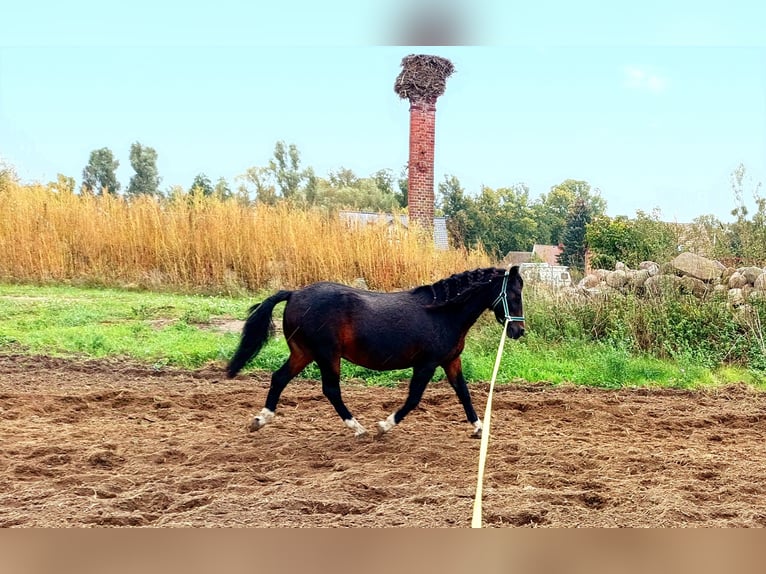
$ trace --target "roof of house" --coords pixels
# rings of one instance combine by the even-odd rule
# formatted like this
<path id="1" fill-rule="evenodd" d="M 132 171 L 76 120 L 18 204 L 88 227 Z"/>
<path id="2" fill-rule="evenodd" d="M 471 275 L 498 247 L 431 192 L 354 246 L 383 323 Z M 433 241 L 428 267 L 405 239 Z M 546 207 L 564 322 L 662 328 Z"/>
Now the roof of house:
<path id="1" fill-rule="evenodd" d="M 502 261 L 503 265 L 518 265 L 524 263 L 531 262 L 533 256 L 532 252 L 516 251 L 509 251 L 505 256 Z"/>
<path id="2" fill-rule="evenodd" d="M 556 266 L 559 265 L 558 256 L 563 250 L 557 245 L 549 245 L 535 244 L 531 252 L 538 257 L 542 261 L 547 263 L 552 266 Z"/>

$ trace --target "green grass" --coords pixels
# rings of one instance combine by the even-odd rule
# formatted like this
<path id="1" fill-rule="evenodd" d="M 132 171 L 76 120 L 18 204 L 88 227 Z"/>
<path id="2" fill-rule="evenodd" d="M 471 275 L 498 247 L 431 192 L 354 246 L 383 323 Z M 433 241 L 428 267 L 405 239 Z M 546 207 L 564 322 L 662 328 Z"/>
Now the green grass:
<path id="1" fill-rule="evenodd" d="M 211 319 L 243 319 L 249 307 L 258 297 L 197 296 L 110 289 L 58 286 L 0 285 L 0 351 L 90 358 L 125 357 L 158 367 L 165 366 L 196 368 L 211 364 L 222 369 L 238 344 L 239 334 L 217 330 Z M 570 383 L 608 388 L 647 386 L 690 388 L 743 381 L 761 387 L 766 387 L 762 373 L 733 366 L 710 368 L 691 358 L 681 355 L 672 360 L 661 360 L 651 356 L 632 353 L 625 346 L 576 339 L 552 342 L 544 340 L 532 330 L 519 341 L 507 340 L 498 375 L 498 383 L 525 381 L 556 384 Z M 464 373 L 469 382 L 490 380 L 501 333 L 500 326 L 486 313 L 469 334 L 463 356 Z M 409 379 L 410 371 L 376 372 L 345 362 L 342 367 L 342 378 L 358 380 L 371 385 L 394 385 Z M 284 338 L 271 339 L 247 370 L 273 371 L 283 363 L 288 353 Z M 319 379 L 318 368 L 312 363 L 301 376 Z M 274 316 L 280 316 L 284 306 L 278 306 Z M 443 379 L 443 372 L 439 369 L 434 378 Z"/>

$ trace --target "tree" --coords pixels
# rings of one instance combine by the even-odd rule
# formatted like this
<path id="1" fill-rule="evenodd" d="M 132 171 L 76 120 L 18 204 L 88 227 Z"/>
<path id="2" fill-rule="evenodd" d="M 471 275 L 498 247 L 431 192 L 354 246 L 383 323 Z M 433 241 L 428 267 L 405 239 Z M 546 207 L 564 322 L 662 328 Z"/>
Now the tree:
<path id="1" fill-rule="evenodd" d="M 606 206 L 605 200 L 601 198 L 598 190 L 592 191 L 589 183 L 579 180 L 567 179 L 561 183 L 551 187 L 549 193 L 541 195 L 539 199 L 532 205 L 533 216 L 537 224 L 537 229 L 535 233 L 535 243 L 559 245 L 562 241 L 569 211 L 576 199 L 581 198 L 588 204 L 594 217 L 604 213 Z"/>
<path id="2" fill-rule="evenodd" d="M 570 198 L 569 207 L 571 207 L 576 199 L 582 199 L 586 204 L 592 217 L 604 214 L 606 209 L 606 201 L 601 197 L 598 189 L 593 190 L 587 181 L 568 179 L 551 188 L 551 195 L 562 195 Z"/>
<path id="3" fill-rule="evenodd" d="M 243 182 L 239 189 L 239 194 L 241 201 L 249 197 L 251 193 L 250 185 L 254 188 L 253 191 L 255 197 L 255 201 L 270 205 L 274 205 L 277 200 L 277 195 L 272 172 L 267 167 L 249 167 L 244 174 L 237 178 Z"/>
<path id="4" fill-rule="evenodd" d="M 328 176 L 330 184 L 337 189 L 358 187 L 360 180 L 351 169 L 342 167 L 335 171 L 331 171 Z"/>
<path id="5" fill-rule="evenodd" d="M 117 194 L 120 189 L 120 183 L 117 181 L 115 172 L 119 166 L 119 161 L 114 158 L 112 151 L 108 148 L 104 147 L 90 152 L 89 162 L 83 170 L 82 176 L 83 178 L 82 189 L 88 193 L 99 194 L 105 193 Z"/>
<path id="6" fill-rule="evenodd" d="M 590 206 L 583 197 L 577 198 L 569 211 L 563 237 L 563 244 L 562 251 L 558 257 L 559 264 L 569 266 L 584 272 L 585 266 L 585 259 L 587 248 L 586 234 L 587 226 L 591 221 L 593 217 Z"/>
<path id="7" fill-rule="evenodd" d="M 676 253 L 677 237 L 671 225 L 660 220 L 658 211 L 650 215 L 638 210 L 634 219 L 623 216 L 612 218 L 603 215 L 595 217 L 587 226 L 586 241 L 590 250 L 592 266 L 598 268 L 614 268 L 616 262 L 620 261 L 633 268 L 637 267 L 640 262 L 648 260 L 657 261 L 666 261 Z"/>
<path id="8" fill-rule="evenodd" d="M 763 260 L 766 252 L 766 199 L 760 195 L 761 182 L 752 184 L 751 194 L 755 205 L 755 210 L 751 215 L 744 198 L 746 169 L 741 163 L 733 172 L 731 176 L 731 185 L 735 196 L 736 206 L 731 213 L 736 219 L 729 227 L 728 239 L 729 249 L 734 256 L 750 263 L 757 263 Z"/>
<path id="9" fill-rule="evenodd" d="M 212 184 L 210 180 L 204 173 L 199 173 L 194 179 L 190 188 L 190 192 L 193 194 L 200 194 L 206 197 L 212 196 L 215 191 Z"/>
<path id="10" fill-rule="evenodd" d="M 304 187 L 303 194 L 306 202 L 310 207 L 317 203 L 319 192 L 319 179 L 315 174 L 313 168 L 309 167 L 304 172 L 303 176 L 306 182 Z"/>
<path id="11" fill-rule="evenodd" d="M 394 193 L 396 199 L 400 207 L 404 208 L 408 207 L 409 189 L 409 170 L 408 165 L 404 165 L 400 173 L 397 183 L 399 191 Z"/>
<path id="12" fill-rule="evenodd" d="M 224 177 L 220 177 L 217 182 L 213 191 L 214 195 L 221 200 L 226 200 L 231 198 L 233 194 L 226 179 Z"/>
<path id="13" fill-rule="evenodd" d="M 48 187 L 61 193 L 68 194 L 73 194 L 75 190 L 76 185 L 75 178 L 59 173 L 57 175 L 57 180 L 54 182 L 49 182 Z"/>
<path id="14" fill-rule="evenodd" d="M 134 196 L 141 195 L 158 195 L 161 178 L 159 177 L 156 163 L 157 159 L 157 152 L 152 148 L 136 142 L 131 145 L 130 154 L 130 161 L 135 173 L 131 178 L 127 191 L 128 195 Z"/>
<path id="15" fill-rule="evenodd" d="M 483 186 L 479 196 L 474 199 L 466 195 L 456 176 L 445 176 L 444 181 L 439 184 L 438 188 L 441 211 L 448 217 L 447 227 L 452 245 L 463 245 L 469 247 L 484 246 L 488 253 L 497 259 L 501 259 L 508 251 L 531 249 L 537 226 L 532 208 L 529 203 L 529 189 L 522 184 L 496 190 Z"/>
<path id="16" fill-rule="evenodd" d="M 469 230 L 472 226 L 472 200 L 466 196 L 457 176 L 445 174 L 444 180 L 438 184 L 437 199 L 439 209 L 447 218 L 446 225 L 450 243 L 454 247 L 461 247 L 469 244 Z"/>
<path id="17" fill-rule="evenodd" d="M 275 146 L 273 159 L 269 161 L 268 169 L 273 175 L 282 198 L 287 199 L 296 198 L 303 178 L 303 174 L 300 169 L 300 155 L 296 146 L 293 143 L 286 147 L 284 141 L 278 141 Z"/>

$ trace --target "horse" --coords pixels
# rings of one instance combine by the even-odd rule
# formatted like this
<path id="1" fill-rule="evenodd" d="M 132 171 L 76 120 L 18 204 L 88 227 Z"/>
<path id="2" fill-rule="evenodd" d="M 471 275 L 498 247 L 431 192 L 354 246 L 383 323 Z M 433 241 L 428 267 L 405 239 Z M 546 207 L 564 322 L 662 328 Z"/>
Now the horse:
<path id="1" fill-rule="evenodd" d="M 464 410 L 474 437 L 481 437 L 482 424 L 473 407 L 470 394 L 462 371 L 461 354 L 464 348 L 466 334 L 485 310 L 491 310 L 498 322 L 505 325 L 508 336 L 516 340 L 524 334 L 522 294 L 523 282 L 517 265 L 506 270 L 492 267 L 462 272 L 428 285 L 419 286 L 410 290 L 387 293 L 362 290 L 331 282 L 318 282 L 295 291 L 281 290 L 249 309 L 238 347 L 227 365 L 227 378 L 233 378 L 260 350 L 274 330 L 271 314 L 278 303 L 287 302 L 283 314 L 283 331 L 290 353 L 284 364 L 273 372 L 264 407 L 248 426 L 249 433 L 261 429 L 274 418 L 280 396 L 289 381 L 301 373 L 312 360 L 320 369 L 323 393 L 346 425 L 358 438 L 368 432 L 353 416 L 342 400 L 340 384 L 341 359 L 378 371 L 413 368 L 408 395 L 402 407 L 377 424 L 379 434 L 386 433 L 403 420 L 418 404 L 437 367 L 442 367 Z"/>

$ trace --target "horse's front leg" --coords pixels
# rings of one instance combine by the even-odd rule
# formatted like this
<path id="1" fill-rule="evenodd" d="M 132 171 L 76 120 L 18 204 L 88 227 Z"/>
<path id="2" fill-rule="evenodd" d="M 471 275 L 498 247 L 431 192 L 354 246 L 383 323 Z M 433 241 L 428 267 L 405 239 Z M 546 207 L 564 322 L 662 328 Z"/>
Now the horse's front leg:
<path id="1" fill-rule="evenodd" d="M 468 388 L 462 372 L 462 364 L 460 356 L 442 365 L 449 382 L 455 391 L 465 411 L 468 422 L 472 424 L 474 428 L 472 436 L 477 438 L 481 438 L 483 426 L 474 409 Z"/>
<path id="2" fill-rule="evenodd" d="M 410 382 L 408 395 L 404 404 L 401 408 L 390 415 L 383 421 L 377 422 L 379 434 L 383 434 L 389 431 L 403 420 L 406 415 L 418 405 L 423 395 L 425 388 L 435 372 L 435 366 L 422 366 L 413 368 L 413 375 Z"/>
<path id="3" fill-rule="evenodd" d="M 355 436 L 358 438 L 365 436 L 367 432 L 365 428 L 355 419 L 343 401 L 340 386 L 340 356 L 330 360 L 317 359 L 317 363 L 320 369 L 322 380 L 322 387 L 323 393 L 333 406 L 347 427 L 354 431 Z"/>

